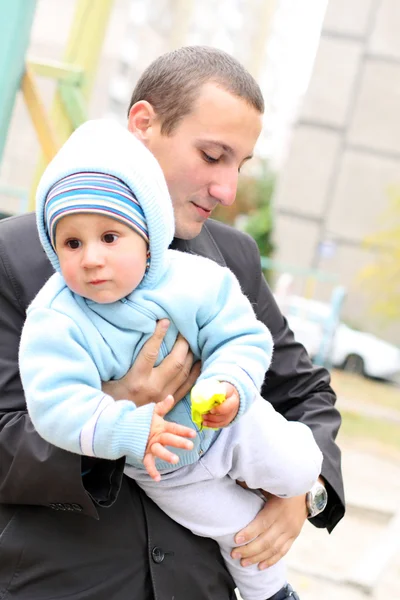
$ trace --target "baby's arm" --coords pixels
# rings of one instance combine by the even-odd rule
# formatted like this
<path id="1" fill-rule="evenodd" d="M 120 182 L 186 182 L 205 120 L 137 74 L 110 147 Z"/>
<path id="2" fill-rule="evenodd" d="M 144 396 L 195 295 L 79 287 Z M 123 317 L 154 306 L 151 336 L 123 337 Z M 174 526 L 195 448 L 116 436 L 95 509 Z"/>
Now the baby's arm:
<path id="1" fill-rule="evenodd" d="M 197 316 L 197 322 L 199 326 L 198 341 L 201 353 L 202 371 L 198 381 L 221 381 L 231 384 L 239 395 L 239 408 L 236 416 L 241 416 L 258 396 L 272 358 L 273 344 L 272 337 L 267 327 L 257 319 L 249 301 L 244 295 L 234 274 L 226 268 L 213 264 L 207 269 L 208 289 L 214 280 L 214 287 L 207 296 L 207 301 L 201 303 Z M 222 404 L 214 414 L 224 414 L 224 409 Z M 231 415 L 231 408 L 228 403 L 226 410 Z M 224 427 L 227 423 L 227 419 L 223 419 Z"/>
<path id="2" fill-rule="evenodd" d="M 54 445 L 74 453 L 113 460 L 125 456 L 141 460 L 148 450 L 149 438 L 154 431 L 155 404 L 148 404 L 137 408 L 133 402 L 126 400 L 117 401 L 102 392 L 99 372 L 87 346 L 87 342 L 81 330 L 71 318 L 47 308 L 38 308 L 29 312 L 22 334 L 20 348 L 20 370 L 29 413 L 35 428 L 43 438 Z M 162 438 L 161 442 L 168 440 L 171 446 L 182 447 L 181 443 L 187 443 L 181 437 L 190 437 L 190 432 L 177 431 L 174 424 L 165 422 L 163 433 L 179 437 Z"/>

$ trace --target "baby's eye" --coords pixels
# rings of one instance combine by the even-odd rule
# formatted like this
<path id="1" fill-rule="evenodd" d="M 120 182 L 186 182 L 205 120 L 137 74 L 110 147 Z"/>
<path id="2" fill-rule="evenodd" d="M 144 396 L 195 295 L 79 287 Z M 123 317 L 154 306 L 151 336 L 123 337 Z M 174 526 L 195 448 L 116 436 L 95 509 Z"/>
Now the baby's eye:
<path id="1" fill-rule="evenodd" d="M 71 239 L 67 241 L 66 244 L 69 248 L 73 250 L 77 249 L 81 246 L 81 242 L 77 239 Z"/>
<path id="2" fill-rule="evenodd" d="M 118 235 L 114 233 L 107 233 L 105 234 L 104 234 L 102 239 L 106 244 L 110 244 L 114 242 L 118 239 Z"/>

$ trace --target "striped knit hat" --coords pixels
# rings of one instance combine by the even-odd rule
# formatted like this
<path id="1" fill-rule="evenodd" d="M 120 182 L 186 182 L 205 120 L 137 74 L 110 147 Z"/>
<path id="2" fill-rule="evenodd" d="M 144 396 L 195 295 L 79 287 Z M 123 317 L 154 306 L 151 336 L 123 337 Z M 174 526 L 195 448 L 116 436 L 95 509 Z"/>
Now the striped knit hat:
<path id="1" fill-rule="evenodd" d="M 60 217 L 75 211 L 94 210 L 121 220 L 145 237 L 151 257 L 149 267 L 138 287 L 147 289 L 155 287 L 163 276 L 171 258 L 168 248 L 174 236 L 174 215 L 171 201 L 162 169 L 153 154 L 131 133 L 124 127 L 108 119 L 99 119 L 86 122 L 75 130 L 47 167 L 40 181 L 36 195 L 36 216 L 38 233 L 42 245 L 54 269 L 60 273 L 60 264 L 54 248 L 55 226 Z"/>
<path id="2" fill-rule="evenodd" d="M 54 184 L 50 189 L 45 200 L 44 211 L 45 225 L 52 245 L 55 251 L 56 237 L 56 227 L 59 220 L 68 215 L 80 213 L 95 213 L 115 219 L 130 227 L 136 232 L 149 244 L 149 238 L 147 225 L 144 213 L 139 203 L 129 187 L 119 179 L 111 175 L 91 172 L 81 172 L 66 176 Z"/>

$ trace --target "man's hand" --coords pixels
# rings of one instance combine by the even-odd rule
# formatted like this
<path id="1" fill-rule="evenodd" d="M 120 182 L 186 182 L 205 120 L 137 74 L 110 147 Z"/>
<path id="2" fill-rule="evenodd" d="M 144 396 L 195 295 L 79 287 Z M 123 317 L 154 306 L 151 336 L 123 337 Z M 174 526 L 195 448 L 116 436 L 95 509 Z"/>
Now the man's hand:
<path id="1" fill-rule="evenodd" d="M 203 418 L 203 426 L 217 429 L 218 428 L 226 427 L 228 425 L 233 421 L 237 414 L 239 409 L 240 401 L 239 395 L 235 387 L 229 383 L 223 382 L 226 391 L 225 392 L 226 399 L 219 405 L 214 408 L 208 413 L 205 414 Z"/>
<path id="2" fill-rule="evenodd" d="M 246 544 L 232 550 L 232 558 L 241 558 L 241 566 L 248 566 L 259 562 L 259 568 L 264 569 L 271 566 L 277 562 L 288 552 L 294 541 L 298 536 L 307 518 L 306 500 L 304 495 L 285 499 L 267 494 L 268 500 L 265 506 L 248 526 L 237 534 L 235 538 L 236 544 Z"/>
<path id="3" fill-rule="evenodd" d="M 171 422 L 165 421 L 163 417 L 174 407 L 174 398 L 170 395 L 155 406 L 143 463 L 148 473 L 155 481 L 159 481 L 161 477 L 155 465 L 155 458 L 159 458 L 172 464 L 176 464 L 180 458 L 164 446 L 169 446 L 191 450 L 194 444 L 186 438 L 193 438 L 197 435 L 193 429 Z"/>
<path id="4" fill-rule="evenodd" d="M 144 345 L 131 368 L 124 377 L 117 381 L 104 382 L 101 389 L 116 400 L 132 400 L 138 407 L 150 403 L 157 403 L 163 400 L 169 395 L 173 395 L 175 403 L 182 399 L 194 385 L 200 373 L 201 364 L 198 362 L 193 365 L 193 355 L 186 340 L 179 335 L 169 355 L 156 367 L 154 366 L 158 356 L 161 345 L 169 326 L 169 322 L 166 318 L 157 322 L 155 331 Z"/>

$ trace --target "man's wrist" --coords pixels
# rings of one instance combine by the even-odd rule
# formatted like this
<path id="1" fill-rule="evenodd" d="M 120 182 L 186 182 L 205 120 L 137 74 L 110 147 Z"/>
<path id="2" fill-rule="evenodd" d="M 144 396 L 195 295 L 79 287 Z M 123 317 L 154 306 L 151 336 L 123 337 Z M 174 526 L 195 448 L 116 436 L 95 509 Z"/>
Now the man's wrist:
<path id="1" fill-rule="evenodd" d="M 112 380 L 114 381 L 102 382 L 102 391 L 112 397 L 115 401 L 124 400 L 130 400 L 130 394 L 128 388 L 119 380 Z"/>

